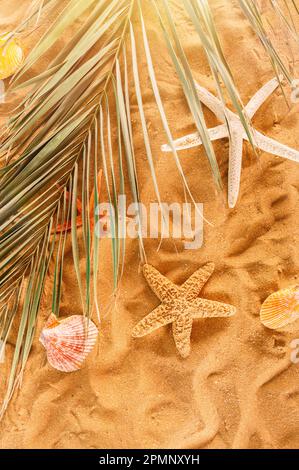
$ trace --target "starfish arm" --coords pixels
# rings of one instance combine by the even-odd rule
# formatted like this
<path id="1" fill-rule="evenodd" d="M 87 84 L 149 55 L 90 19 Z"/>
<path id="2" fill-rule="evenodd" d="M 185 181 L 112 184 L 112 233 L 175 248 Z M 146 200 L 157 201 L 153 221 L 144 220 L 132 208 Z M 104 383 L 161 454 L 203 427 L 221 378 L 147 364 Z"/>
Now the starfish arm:
<path id="1" fill-rule="evenodd" d="M 243 140 L 243 136 L 241 132 L 239 133 L 233 130 L 232 129 L 229 150 L 229 159 L 228 182 L 228 204 L 230 208 L 234 207 L 237 201 L 239 193 L 240 186 L 240 182 L 242 163 L 242 154 Z"/>
<path id="2" fill-rule="evenodd" d="M 202 288 L 205 284 L 214 271 L 215 267 L 214 263 L 210 262 L 212 263 L 208 263 L 199 269 L 181 286 L 181 290 L 186 298 L 187 300 L 191 300 L 197 297 Z"/>
<path id="3" fill-rule="evenodd" d="M 223 122 L 225 121 L 224 105 L 220 99 L 216 97 L 206 89 L 202 87 L 197 83 L 195 81 L 195 84 L 198 96 L 201 102 L 212 111 L 219 120 Z"/>
<path id="4" fill-rule="evenodd" d="M 251 119 L 260 107 L 275 90 L 278 87 L 279 83 L 277 79 L 278 78 L 273 78 L 273 79 L 267 82 L 262 88 L 258 90 L 255 94 L 250 100 L 246 106 L 245 109 L 249 118 Z"/>
<path id="5" fill-rule="evenodd" d="M 132 337 L 141 337 L 146 335 L 154 331 L 159 328 L 172 322 L 175 318 L 175 316 L 169 307 L 164 306 L 166 305 L 161 304 L 148 315 L 139 322 L 134 328 L 132 332 Z"/>
<path id="6" fill-rule="evenodd" d="M 198 132 L 196 132 L 185 136 L 174 141 L 174 145 L 177 151 L 179 151 L 191 148 L 202 145 L 202 141 Z M 223 124 L 207 130 L 212 141 L 228 137 L 227 125 Z M 171 145 L 165 144 L 160 147 L 163 152 L 171 152 L 172 150 Z"/>
<path id="7" fill-rule="evenodd" d="M 190 340 L 192 328 L 192 323 L 193 321 L 192 316 L 181 316 L 173 322 L 172 327 L 174 340 L 179 353 L 185 359 L 190 353 Z"/>
<path id="8" fill-rule="evenodd" d="M 169 299 L 177 297 L 179 294 L 179 287 L 177 286 L 164 276 L 152 266 L 146 263 L 143 267 L 143 273 L 148 283 L 152 290 L 161 301 L 169 300 Z"/>
<path id="9" fill-rule="evenodd" d="M 236 314 L 236 308 L 232 305 L 216 301 L 208 300 L 207 299 L 197 298 L 192 303 L 192 309 L 194 309 L 192 315 L 193 318 L 202 318 L 225 317 L 230 317 Z"/>
<path id="10" fill-rule="evenodd" d="M 257 147 L 261 150 L 278 156 L 286 158 L 293 161 L 299 162 L 299 151 L 285 145 L 273 139 L 268 137 L 257 131 L 255 131 L 254 135 Z"/>

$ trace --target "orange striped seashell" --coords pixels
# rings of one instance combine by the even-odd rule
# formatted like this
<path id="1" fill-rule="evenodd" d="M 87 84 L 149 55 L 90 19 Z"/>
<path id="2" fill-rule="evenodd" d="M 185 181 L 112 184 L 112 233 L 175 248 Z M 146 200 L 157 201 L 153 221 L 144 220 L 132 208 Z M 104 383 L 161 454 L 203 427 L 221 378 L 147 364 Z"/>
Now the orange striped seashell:
<path id="1" fill-rule="evenodd" d="M 46 349 L 47 354 L 47 358 L 51 366 L 60 371 L 65 372 L 72 372 L 81 368 L 83 362 L 87 356 L 92 350 L 96 341 L 98 333 L 98 329 L 92 321 L 80 315 L 71 316 L 63 320 L 58 320 L 54 314 L 51 314 L 42 331 L 40 337 L 40 341 Z"/>
<path id="2" fill-rule="evenodd" d="M 298 285 L 280 290 L 272 294 L 266 299 L 261 308 L 260 315 L 261 322 L 268 328 L 274 329 L 281 328 L 293 322 L 299 318 L 299 286 Z"/>
<path id="3" fill-rule="evenodd" d="M 15 38 L 10 39 L 10 35 L 8 32 L 7 34 L 0 36 L 0 80 L 6 79 L 15 73 L 18 69 L 22 63 L 24 59 L 23 51 L 17 40 L 13 39 Z"/>

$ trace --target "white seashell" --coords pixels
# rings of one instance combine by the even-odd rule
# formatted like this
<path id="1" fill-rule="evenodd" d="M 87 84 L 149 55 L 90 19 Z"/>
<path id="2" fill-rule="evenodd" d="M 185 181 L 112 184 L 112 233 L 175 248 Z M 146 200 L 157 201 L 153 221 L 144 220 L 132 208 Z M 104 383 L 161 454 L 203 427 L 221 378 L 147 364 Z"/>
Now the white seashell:
<path id="1" fill-rule="evenodd" d="M 98 329 L 92 321 L 80 315 L 74 315 L 60 321 L 54 314 L 51 314 L 40 336 L 40 341 L 46 349 L 47 354 L 47 358 L 51 366 L 60 371 L 67 372 L 75 371 L 81 368 L 83 362 L 87 356 L 92 350 L 95 344 L 98 334 Z"/>

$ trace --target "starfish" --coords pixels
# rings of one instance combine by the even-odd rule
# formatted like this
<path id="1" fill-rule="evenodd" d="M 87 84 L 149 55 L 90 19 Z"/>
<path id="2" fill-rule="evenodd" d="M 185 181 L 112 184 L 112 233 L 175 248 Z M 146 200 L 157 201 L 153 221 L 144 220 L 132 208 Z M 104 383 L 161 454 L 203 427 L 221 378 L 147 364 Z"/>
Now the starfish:
<path id="1" fill-rule="evenodd" d="M 227 317 L 233 316 L 237 309 L 231 305 L 198 297 L 199 293 L 215 269 L 214 263 L 208 263 L 199 269 L 181 286 L 177 286 L 164 276 L 151 265 L 145 264 L 143 268 L 143 273 L 150 287 L 162 303 L 136 325 L 132 332 L 132 337 L 142 337 L 165 325 L 172 323 L 172 328 L 174 340 L 179 353 L 184 358 L 190 354 L 190 341 L 193 319 L 202 318 Z"/>
<path id="2" fill-rule="evenodd" d="M 221 122 L 225 123 L 209 129 L 208 131 L 211 141 L 226 138 L 230 138 L 229 157 L 228 184 L 228 204 L 231 209 L 236 205 L 239 193 L 242 162 L 242 154 L 243 140 L 249 140 L 244 128 L 238 115 L 233 112 L 223 105 L 222 101 L 211 94 L 208 90 L 195 83 L 197 91 L 200 101 L 210 109 Z M 299 152 L 275 140 L 264 135 L 260 132 L 253 128 L 252 132 L 256 147 L 263 151 L 295 161 L 299 163 Z M 268 97 L 275 91 L 279 84 L 278 78 L 274 78 L 268 82 L 253 96 L 245 107 L 245 112 L 249 119 L 252 119 L 255 114 Z M 198 132 L 176 139 L 174 145 L 177 151 L 202 145 L 202 141 Z M 171 147 L 166 144 L 161 147 L 162 151 L 168 152 L 172 151 Z"/>

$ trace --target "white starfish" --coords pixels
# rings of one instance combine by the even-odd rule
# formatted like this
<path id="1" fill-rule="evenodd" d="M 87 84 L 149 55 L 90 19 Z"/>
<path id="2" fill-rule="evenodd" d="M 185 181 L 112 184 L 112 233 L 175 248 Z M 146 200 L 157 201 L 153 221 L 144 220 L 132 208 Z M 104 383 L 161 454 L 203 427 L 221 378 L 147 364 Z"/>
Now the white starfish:
<path id="1" fill-rule="evenodd" d="M 207 90 L 196 83 L 196 88 L 200 101 L 212 111 L 220 121 L 225 123 L 227 119 L 228 124 L 222 124 L 208 130 L 211 141 L 226 138 L 230 138 L 229 157 L 228 184 L 228 203 L 230 208 L 234 207 L 237 201 L 240 185 L 240 180 L 242 164 L 242 155 L 243 139 L 248 141 L 248 137 L 240 120 L 239 116 L 224 106 L 221 100 L 217 98 Z M 262 134 L 262 133 L 253 128 L 252 131 L 256 146 L 261 150 L 295 161 L 299 162 L 299 152 Z M 248 117 L 251 119 L 260 107 L 279 85 L 278 79 L 274 78 L 262 87 L 250 100 L 245 108 Z M 202 145 L 202 141 L 198 132 L 188 135 L 174 141 L 175 147 L 177 151 Z M 170 145 L 162 145 L 161 150 L 165 152 L 172 152 Z"/>

